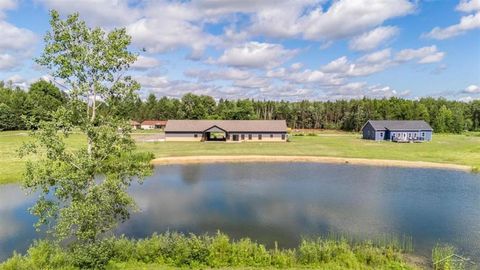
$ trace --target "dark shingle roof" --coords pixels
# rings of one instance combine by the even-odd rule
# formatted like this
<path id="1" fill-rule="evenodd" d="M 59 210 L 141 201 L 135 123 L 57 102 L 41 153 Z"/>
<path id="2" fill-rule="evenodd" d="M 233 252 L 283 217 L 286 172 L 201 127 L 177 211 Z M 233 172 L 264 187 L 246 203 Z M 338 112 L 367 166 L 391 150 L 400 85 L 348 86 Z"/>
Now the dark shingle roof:
<path id="1" fill-rule="evenodd" d="M 229 132 L 287 132 L 287 126 L 285 120 L 168 120 L 165 130 L 165 132 L 202 132 L 214 126 L 218 127 Z"/>
<path id="2" fill-rule="evenodd" d="M 369 120 L 367 123 L 369 122 L 375 130 L 429 130 L 433 130 L 430 125 L 426 122 L 422 120 Z"/>

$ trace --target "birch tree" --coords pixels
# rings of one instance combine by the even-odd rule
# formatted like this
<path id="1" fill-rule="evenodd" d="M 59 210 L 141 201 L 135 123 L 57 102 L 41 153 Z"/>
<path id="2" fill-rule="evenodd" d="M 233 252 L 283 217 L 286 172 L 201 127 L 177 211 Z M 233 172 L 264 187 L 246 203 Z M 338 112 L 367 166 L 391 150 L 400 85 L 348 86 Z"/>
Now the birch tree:
<path id="1" fill-rule="evenodd" d="M 124 103 L 134 100 L 140 85 L 130 77 L 125 75 L 130 65 L 136 60 L 136 56 L 128 50 L 131 39 L 124 29 L 117 29 L 107 32 L 99 28 L 91 28 L 75 14 L 62 19 L 57 11 L 51 11 L 50 30 L 45 37 L 45 46 L 43 54 L 35 61 L 49 70 L 53 78 L 65 87 L 69 100 L 52 115 L 51 121 L 41 121 L 39 129 L 33 132 L 33 141 L 22 148 L 21 155 L 34 154 L 34 158 L 28 161 L 23 186 L 40 197 L 30 211 L 39 217 L 37 228 L 44 226 L 60 240 L 68 238 L 76 242 L 94 243 L 119 223 L 128 219 L 131 211 L 135 209 L 135 202 L 126 191 L 134 179 L 141 179 L 151 172 L 150 160 L 153 155 L 137 152 L 131 136 L 128 121 L 118 111 Z M 68 145 L 68 138 L 73 136 L 77 138 L 74 145 Z"/>

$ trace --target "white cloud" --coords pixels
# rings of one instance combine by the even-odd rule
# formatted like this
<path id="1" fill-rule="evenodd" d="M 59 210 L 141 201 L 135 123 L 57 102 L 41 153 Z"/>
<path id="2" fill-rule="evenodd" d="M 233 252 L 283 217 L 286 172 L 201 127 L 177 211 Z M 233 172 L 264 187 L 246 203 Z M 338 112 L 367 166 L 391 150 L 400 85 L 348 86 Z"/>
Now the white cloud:
<path id="1" fill-rule="evenodd" d="M 385 21 L 389 19 L 410 14 L 415 10 L 415 6 L 412 2 L 405 0 L 379 0 L 375 1 L 365 0 L 359 0 L 355 1 L 347 0 L 340 0 L 332 3 L 329 9 L 325 12 L 318 8 L 314 10 L 303 18 L 303 36 L 308 39 L 319 40 L 344 38 L 361 33 L 373 27 L 379 26 Z"/>
<path id="2" fill-rule="evenodd" d="M 140 11 L 129 6 L 128 0 L 86 0 L 76 1 L 54 0 L 36 0 L 49 8 L 57 10 L 63 15 L 71 14 L 77 12 L 90 24 L 96 26 L 106 26 L 110 27 L 115 26 L 124 26 L 140 16 Z"/>
<path id="3" fill-rule="evenodd" d="M 90 25 L 98 25 L 103 27 L 126 26 L 129 34 L 133 36 L 133 43 L 138 47 L 147 49 L 150 53 L 163 53 L 180 48 L 191 48 L 191 58 L 200 59 L 207 47 L 230 47 L 246 41 L 250 37 L 260 35 L 277 38 L 296 37 L 311 40 L 319 40 L 328 44 L 332 40 L 354 36 L 370 30 L 389 19 L 409 14 L 415 10 L 415 4 L 410 0 L 377 0 L 373 2 L 368 0 L 336 0 L 327 8 L 326 0 L 261 0 L 226 1 L 222 0 L 173 1 L 150 1 L 138 3 L 128 0 L 94 0 L 76 1 L 52 0 L 37 0 L 47 7 L 56 9 L 64 14 L 78 11 Z M 383 27 L 372 31 L 369 42 L 357 39 L 359 49 L 372 48 L 394 35 L 394 28 Z M 204 26 L 210 23 L 217 24 L 225 22 L 230 23 L 230 27 L 225 27 L 223 35 L 214 35 L 207 33 Z M 248 24 L 238 24 L 237 14 L 248 17 Z M 242 25 L 243 29 L 235 30 L 238 25 Z"/>
<path id="4" fill-rule="evenodd" d="M 37 41 L 36 35 L 31 31 L 27 29 L 23 28 L 19 28 L 9 23 L 4 21 L 0 21 L 0 52 L 4 52 L 8 50 L 21 50 L 30 49 L 33 44 Z"/>
<path id="5" fill-rule="evenodd" d="M 229 69 L 215 70 L 188 70 L 184 72 L 186 76 L 196 78 L 200 81 L 204 82 L 218 80 L 245 80 L 253 76 L 251 72 L 235 68 L 227 68 Z"/>
<path id="6" fill-rule="evenodd" d="M 251 16 L 252 24 L 249 30 L 254 34 L 262 34 L 269 37 L 280 38 L 284 38 L 293 37 L 299 35 L 303 30 L 301 19 L 303 13 L 307 7 L 317 4 L 317 1 L 307 0 L 286 1 L 283 0 L 279 1 L 273 1 L 270 5 L 259 10 Z"/>
<path id="7" fill-rule="evenodd" d="M 0 54 L 0 70 L 10 70 L 16 67 L 19 63 L 18 59 L 12 55 L 8 54 Z"/>
<path id="8" fill-rule="evenodd" d="M 5 16 L 4 12 L 5 10 L 9 10 L 13 9 L 17 7 L 17 2 L 14 0 L 0 0 L 0 19 L 3 19 Z"/>
<path id="9" fill-rule="evenodd" d="M 138 75 L 140 76 L 135 76 L 136 81 L 137 81 L 143 86 L 141 87 L 150 88 L 160 88 L 168 86 L 170 82 L 166 76 L 154 76 L 142 75 Z"/>
<path id="10" fill-rule="evenodd" d="M 338 77 L 337 74 L 331 74 L 320 70 L 316 70 L 304 69 L 306 70 L 294 72 L 290 71 L 285 71 L 283 75 L 281 74 L 275 74 L 278 76 L 275 78 L 280 78 L 285 81 L 292 83 L 299 84 L 325 85 L 339 85 L 343 83 L 343 79 Z"/>
<path id="11" fill-rule="evenodd" d="M 19 87 L 23 89 L 25 89 L 29 86 L 30 82 L 28 81 L 20 75 L 16 74 L 15 74 L 3 80 L 6 82 L 11 83 L 12 86 L 15 87 Z"/>
<path id="12" fill-rule="evenodd" d="M 223 81 L 231 81 L 234 87 L 253 88 L 262 88 L 266 87 L 271 83 L 269 77 L 260 76 L 254 73 L 242 69 L 232 68 L 217 70 L 189 70 L 185 72 L 185 76 L 196 78 L 200 82 L 208 82 L 220 80 Z"/>
<path id="13" fill-rule="evenodd" d="M 389 26 L 384 27 L 379 27 L 358 36 L 352 39 L 349 44 L 350 49 L 358 51 L 363 51 L 372 50 L 376 48 L 398 34 L 399 30 L 397 27 Z"/>
<path id="14" fill-rule="evenodd" d="M 459 4 L 457 5 L 456 10 L 468 13 L 469 12 L 479 11 L 480 9 L 480 0 L 461 0 Z"/>
<path id="15" fill-rule="evenodd" d="M 346 56 L 342 56 L 342 57 L 336 59 L 330 62 L 322 67 L 321 70 L 328 73 L 345 73 L 349 71 L 351 67 L 351 65 L 347 57 Z"/>
<path id="16" fill-rule="evenodd" d="M 338 77 L 352 77 L 365 76 L 382 71 L 390 66 L 395 64 L 391 59 L 391 49 L 385 49 L 365 55 L 359 58 L 354 62 L 349 61 L 346 56 L 341 57 L 321 67 L 321 70 L 325 72 L 334 74 Z"/>
<path id="17" fill-rule="evenodd" d="M 387 61 L 389 61 L 389 60 L 391 56 L 391 49 L 387 48 L 389 49 L 385 49 L 368 54 L 363 56 L 358 59 L 359 62 L 370 63 L 379 63 Z"/>
<path id="18" fill-rule="evenodd" d="M 465 93 L 472 94 L 480 94 L 480 86 L 476 85 L 471 85 L 467 87 L 461 92 Z"/>
<path id="19" fill-rule="evenodd" d="M 3 15 L 2 10 L 11 9 L 16 8 L 16 2 L 12 1 L 0 0 L 0 70 L 9 71 L 13 69 L 18 68 L 21 63 L 32 55 L 34 46 L 37 41 L 36 35 L 31 31 L 24 28 L 20 28 L 5 21 L 1 20 Z"/>
<path id="20" fill-rule="evenodd" d="M 256 89 L 268 87 L 271 83 L 269 79 L 260 77 L 250 77 L 250 78 L 243 80 L 237 80 L 233 82 L 233 86 L 241 87 L 246 88 L 256 88 Z"/>
<path id="21" fill-rule="evenodd" d="M 227 49 L 224 52 L 216 62 L 222 64 L 236 67 L 259 68 L 270 68 L 275 67 L 283 63 L 292 57 L 297 52 L 293 50 L 287 50 L 281 45 L 277 44 L 263 43 L 253 41 Z"/>
<path id="22" fill-rule="evenodd" d="M 436 27 L 429 32 L 425 36 L 430 38 L 442 40 L 457 36 L 465 33 L 470 30 L 476 29 L 480 28 L 480 12 L 476 12 L 478 13 L 462 17 L 460 23 L 444 28 Z"/>
<path id="23" fill-rule="evenodd" d="M 441 61 L 445 55 L 445 53 L 438 50 L 436 46 L 432 45 L 433 46 L 418 48 L 420 49 L 405 49 L 398 52 L 396 56 L 396 60 L 401 62 L 413 60 L 418 59 L 417 63 L 424 64 L 433 63 Z"/>
<path id="24" fill-rule="evenodd" d="M 150 52 L 156 53 L 170 51 L 179 48 L 191 48 L 191 53 L 190 57 L 197 59 L 201 57 L 206 47 L 217 44 L 218 42 L 215 37 L 204 32 L 200 23 L 193 23 L 203 18 L 197 11 L 191 8 L 188 3 L 173 3 L 153 2 L 146 7 L 142 18 L 129 25 L 127 28 L 128 33 L 132 35 L 134 43 L 140 47 L 144 47 Z"/>
<path id="25" fill-rule="evenodd" d="M 297 63 L 293 63 L 291 66 L 291 69 L 294 70 L 298 70 L 302 68 L 303 66 L 303 64 L 299 62 L 295 62 Z"/>
<path id="26" fill-rule="evenodd" d="M 465 15 L 467 16 L 462 16 L 459 23 L 444 28 L 438 27 L 433 28 L 430 32 L 422 35 L 426 37 L 435 39 L 442 40 L 454 37 L 460 35 L 464 34 L 468 31 L 480 28 L 480 0 L 462 0 L 456 8 L 456 10 L 467 13 L 476 12 L 475 14 Z"/>
<path id="27" fill-rule="evenodd" d="M 458 98 L 458 101 L 465 102 L 471 102 L 476 100 L 480 100 L 480 97 L 476 97 L 467 96 L 463 97 Z"/>
<path id="28" fill-rule="evenodd" d="M 154 68 L 160 65 L 160 61 L 157 59 L 152 57 L 142 56 L 144 55 L 140 55 L 136 58 L 138 59 L 130 66 L 133 68 L 139 70 L 144 70 Z"/>
<path id="29" fill-rule="evenodd" d="M 410 95 L 410 91 L 406 90 L 401 92 L 396 90 L 389 86 L 377 85 L 370 85 L 365 82 L 351 82 L 335 87 L 331 87 L 326 91 L 327 95 L 327 99 L 357 99 L 365 97 L 374 98 L 387 98 L 395 96 L 400 97 L 407 97 Z"/>

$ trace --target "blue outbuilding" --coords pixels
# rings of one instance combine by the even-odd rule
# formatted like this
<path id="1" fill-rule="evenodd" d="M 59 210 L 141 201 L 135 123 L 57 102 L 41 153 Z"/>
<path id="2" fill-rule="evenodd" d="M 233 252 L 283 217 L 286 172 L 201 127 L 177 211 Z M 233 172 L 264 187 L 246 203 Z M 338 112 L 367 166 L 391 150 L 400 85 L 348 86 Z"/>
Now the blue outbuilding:
<path id="1" fill-rule="evenodd" d="M 378 141 L 384 140 L 401 142 L 420 141 L 431 141 L 433 130 L 429 124 L 422 120 L 370 120 L 362 127 L 363 139 L 375 140 Z"/>

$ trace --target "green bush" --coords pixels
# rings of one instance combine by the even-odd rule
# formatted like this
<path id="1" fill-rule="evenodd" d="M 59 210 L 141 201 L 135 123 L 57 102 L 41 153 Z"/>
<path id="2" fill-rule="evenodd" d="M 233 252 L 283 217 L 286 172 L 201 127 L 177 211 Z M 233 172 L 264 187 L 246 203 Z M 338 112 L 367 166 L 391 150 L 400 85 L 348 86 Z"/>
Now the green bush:
<path id="1" fill-rule="evenodd" d="M 63 251 L 59 246 L 49 241 L 43 240 L 39 241 L 35 241 L 28 250 L 26 256 L 22 256 L 16 253 L 12 257 L 2 264 L 0 264 L 0 270 L 21 270 L 25 269 L 34 270 L 65 269 L 63 270 L 76 269 L 73 265 L 73 263 L 67 253 Z"/>
<path id="2" fill-rule="evenodd" d="M 47 241 L 37 241 L 30 248 L 24 257 L 15 253 L 10 259 L 0 265 L 0 270 L 48 269 L 135 269 L 188 268 L 196 269 L 213 268 L 310 268 L 333 269 L 414 269 L 403 262 L 400 249 L 391 244 L 383 245 L 372 242 L 359 242 L 347 241 L 345 237 L 330 236 L 326 238 L 308 239 L 303 239 L 297 249 L 279 249 L 277 243 L 272 249 L 246 238 L 235 241 L 220 232 L 214 235 L 201 235 L 174 233 L 169 232 L 162 234 L 155 234 L 145 239 L 130 239 L 124 236 L 108 238 L 95 244 L 78 244 L 64 248 Z"/>
<path id="3" fill-rule="evenodd" d="M 91 243 L 77 244 L 71 247 L 71 253 L 72 257 L 73 265 L 82 269 L 104 269 L 108 263 L 114 256 L 114 251 L 113 247 L 116 240 L 112 238 L 96 243 Z"/>

